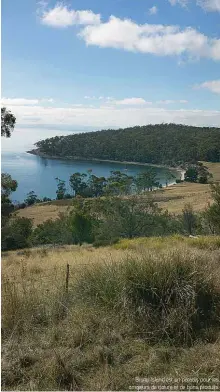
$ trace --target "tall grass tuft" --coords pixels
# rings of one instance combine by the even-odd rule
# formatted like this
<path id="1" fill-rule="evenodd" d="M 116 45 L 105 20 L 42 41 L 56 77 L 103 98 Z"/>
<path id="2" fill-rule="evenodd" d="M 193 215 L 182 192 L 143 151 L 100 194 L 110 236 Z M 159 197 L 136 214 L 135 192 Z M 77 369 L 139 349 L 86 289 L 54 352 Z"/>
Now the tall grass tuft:
<path id="1" fill-rule="evenodd" d="M 135 334 L 144 337 L 149 341 L 157 342 L 164 339 L 173 344 L 190 345 L 196 340 L 204 336 L 204 330 L 219 327 L 220 321 L 220 293 L 216 278 L 207 262 L 207 256 L 181 249 L 182 250 L 168 250 L 162 253 L 148 252 L 140 256 L 127 258 L 120 263 L 109 262 L 101 266 L 93 266 L 83 270 L 76 286 L 77 297 L 89 302 L 116 312 L 132 320 Z"/>

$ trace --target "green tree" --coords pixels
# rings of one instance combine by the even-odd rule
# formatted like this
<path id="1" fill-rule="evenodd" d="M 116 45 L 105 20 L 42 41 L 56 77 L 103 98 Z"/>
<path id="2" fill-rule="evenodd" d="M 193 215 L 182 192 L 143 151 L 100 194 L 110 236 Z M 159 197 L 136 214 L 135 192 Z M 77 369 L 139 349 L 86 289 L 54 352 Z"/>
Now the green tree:
<path id="1" fill-rule="evenodd" d="M 12 179 L 11 175 L 10 175 L 6 173 L 2 173 L 1 176 L 1 223 L 3 227 L 7 222 L 9 218 L 11 213 L 14 209 L 14 206 L 10 199 L 10 197 L 11 193 L 16 191 L 18 185 L 16 181 Z"/>
<path id="2" fill-rule="evenodd" d="M 91 174 L 89 177 L 88 183 L 89 193 L 91 196 L 92 197 L 99 197 L 104 195 L 105 193 L 105 192 L 107 181 L 105 177 L 98 177 L 94 175 Z"/>
<path id="3" fill-rule="evenodd" d="M 183 209 L 182 214 L 183 224 L 186 231 L 189 235 L 195 234 L 194 233 L 194 232 L 197 226 L 197 221 L 196 216 L 191 205 L 192 204 L 186 204 Z"/>
<path id="4" fill-rule="evenodd" d="M 71 175 L 69 181 L 70 186 L 75 196 L 77 195 L 81 195 L 83 196 L 87 187 L 86 179 L 88 174 L 76 172 Z"/>
<path id="5" fill-rule="evenodd" d="M 17 181 L 12 179 L 11 175 L 10 175 L 6 173 L 2 173 L 1 176 L 1 196 L 3 200 L 3 201 L 9 197 L 12 192 L 16 191 L 17 187 L 18 186 Z"/>
<path id="6" fill-rule="evenodd" d="M 9 197 L 10 196 L 12 192 L 16 191 L 17 187 L 18 186 L 17 181 L 13 180 L 11 176 L 10 175 L 6 173 L 2 173 L 1 176 L 1 222 L 2 228 L 7 223 L 11 213 L 13 211 L 14 207 Z M 16 119 L 14 115 L 4 107 L 2 107 L 1 110 L 1 136 L 8 137 L 10 137 L 15 125 Z"/>
<path id="7" fill-rule="evenodd" d="M 39 200 L 37 196 L 34 191 L 31 191 L 27 193 L 27 196 L 25 200 L 23 201 L 29 206 L 34 205 Z"/>
<path id="8" fill-rule="evenodd" d="M 202 164 L 204 163 L 200 162 L 197 162 L 193 165 L 188 166 L 188 167 L 185 173 L 185 181 L 192 182 L 197 182 L 205 184 L 212 178 L 212 174 L 210 173 L 209 172 L 207 167 Z"/>
<path id="9" fill-rule="evenodd" d="M 106 189 L 106 193 L 110 195 L 118 195 L 129 194 L 131 191 L 131 187 L 134 180 L 134 178 L 133 177 L 121 172 L 122 171 L 111 171 L 111 174 L 107 180 Z"/>
<path id="10" fill-rule="evenodd" d="M 139 236 L 147 236 L 155 231 L 155 218 L 159 213 L 160 211 L 157 205 L 149 195 L 149 197 L 136 195 L 133 195 L 128 198 L 116 197 L 106 197 L 102 199 L 98 199 L 97 202 L 93 206 L 96 210 L 97 215 L 96 216 L 98 224 L 96 227 L 96 236 L 109 239 L 112 238 L 131 238 Z"/>
<path id="11" fill-rule="evenodd" d="M 197 164 L 198 170 L 198 182 L 203 184 L 207 184 L 209 181 L 213 176 L 210 172 L 209 172 L 207 167 L 203 165 L 204 164 L 200 162 Z"/>
<path id="12" fill-rule="evenodd" d="M 12 130 L 13 131 L 15 126 L 16 120 L 15 116 L 8 110 L 4 107 L 2 107 L 1 110 L 1 136 L 7 137 L 8 139 L 11 135 Z"/>
<path id="13" fill-rule="evenodd" d="M 58 178 L 56 178 L 57 184 L 57 191 L 56 189 L 57 200 L 61 200 L 65 198 L 66 192 L 66 185 L 65 181 L 62 180 Z"/>
<path id="14" fill-rule="evenodd" d="M 84 214 L 80 212 L 76 212 L 72 217 L 71 221 L 72 229 L 74 237 L 79 245 L 81 246 L 83 242 L 92 242 L 92 223 L 90 218 Z"/>
<path id="15" fill-rule="evenodd" d="M 31 219 L 30 219 L 23 217 L 15 217 L 17 218 L 13 219 L 10 225 L 10 227 L 12 230 L 12 231 L 16 233 L 17 232 L 23 236 L 27 239 L 31 236 L 33 227 L 33 223 L 32 223 Z"/>
<path id="16" fill-rule="evenodd" d="M 189 166 L 186 171 L 184 176 L 184 180 L 188 182 L 197 182 L 198 178 L 198 173 L 199 175 L 198 168 L 195 166 Z"/>
<path id="17" fill-rule="evenodd" d="M 136 184 L 138 191 L 153 190 L 153 188 L 158 186 L 158 183 L 156 179 L 156 173 L 154 169 L 149 169 L 148 171 L 139 173 L 136 178 Z"/>

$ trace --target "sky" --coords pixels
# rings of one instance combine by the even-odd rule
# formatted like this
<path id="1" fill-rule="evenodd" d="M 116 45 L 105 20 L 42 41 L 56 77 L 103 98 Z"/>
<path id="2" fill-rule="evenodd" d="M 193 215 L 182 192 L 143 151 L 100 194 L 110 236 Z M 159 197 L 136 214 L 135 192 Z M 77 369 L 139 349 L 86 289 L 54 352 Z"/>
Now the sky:
<path id="1" fill-rule="evenodd" d="M 68 0 L 64 1 L 2 0 L 2 104 L 14 113 L 17 119 L 16 135 L 21 128 L 29 141 L 61 133 L 73 132 L 169 122 L 203 126 L 220 126 L 220 0 Z"/>

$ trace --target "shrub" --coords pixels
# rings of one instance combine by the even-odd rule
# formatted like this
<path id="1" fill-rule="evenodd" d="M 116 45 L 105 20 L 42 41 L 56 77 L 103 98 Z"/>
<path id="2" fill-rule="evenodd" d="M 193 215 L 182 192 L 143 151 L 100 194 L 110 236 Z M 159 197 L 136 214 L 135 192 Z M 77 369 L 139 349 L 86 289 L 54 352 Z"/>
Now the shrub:
<path id="1" fill-rule="evenodd" d="M 193 210 L 193 208 L 191 204 L 187 204 L 184 207 L 183 211 L 182 209 L 182 219 L 184 228 L 187 233 L 187 234 L 192 235 L 196 229 L 198 224 L 197 223 L 197 217 Z"/>
<path id="2" fill-rule="evenodd" d="M 30 239 L 32 232 L 32 222 L 30 219 L 22 217 L 18 217 L 16 218 L 11 220 L 2 230 L 2 250 L 11 250 L 23 248 L 30 246 Z"/>
<path id="3" fill-rule="evenodd" d="M 119 240 L 119 238 L 103 239 L 99 238 L 101 239 L 97 239 L 93 242 L 93 246 L 99 248 L 97 247 L 107 246 L 115 244 L 117 244 Z"/>
<path id="4" fill-rule="evenodd" d="M 33 232 L 32 241 L 33 245 L 52 244 L 73 244 L 74 242 L 74 238 L 71 230 L 68 224 L 67 217 L 63 216 L 61 216 L 61 217 L 53 221 L 54 220 L 48 220 L 45 222 L 37 226 Z"/>
<path id="5" fill-rule="evenodd" d="M 90 216 L 85 214 L 81 211 L 77 212 L 76 212 L 71 216 L 70 221 L 71 229 L 73 233 L 73 235 L 77 243 L 81 244 L 80 245 L 84 242 L 88 242 L 89 243 L 93 242 L 92 223 L 92 219 Z"/>
<path id="6" fill-rule="evenodd" d="M 203 336 L 206 329 L 219 326 L 220 306 L 220 294 L 215 282 L 215 278 L 207 264 L 207 258 L 196 257 L 192 252 L 168 251 L 162 254 L 150 253 L 139 259 L 130 258 L 119 263 L 107 263 L 103 265 L 92 266 L 83 270 L 75 288 L 78 298 L 108 309 L 113 310 L 133 321 L 135 336 L 146 337 L 147 341 L 157 342 L 162 339 L 174 344 L 190 345 L 197 339 Z"/>

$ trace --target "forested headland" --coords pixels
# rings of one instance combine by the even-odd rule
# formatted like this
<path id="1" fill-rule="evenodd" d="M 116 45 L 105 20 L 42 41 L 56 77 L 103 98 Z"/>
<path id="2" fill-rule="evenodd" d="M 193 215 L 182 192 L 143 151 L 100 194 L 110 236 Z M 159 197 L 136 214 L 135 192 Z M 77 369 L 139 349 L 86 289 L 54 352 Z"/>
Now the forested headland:
<path id="1" fill-rule="evenodd" d="M 37 149 L 31 152 L 38 155 L 66 159 L 96 159 L 146 163 L 176 166 L 189 162 L 203 161 L 220 162 L 220 128 L 204 127 L 200 127 L 172 124 L 159 124 L 157 125 L 138 126 L 122 129 L 111 129 L 93 132 L 73 134 L 66 136 L 58 136 L 39 141 L 36 144 Z"/>

